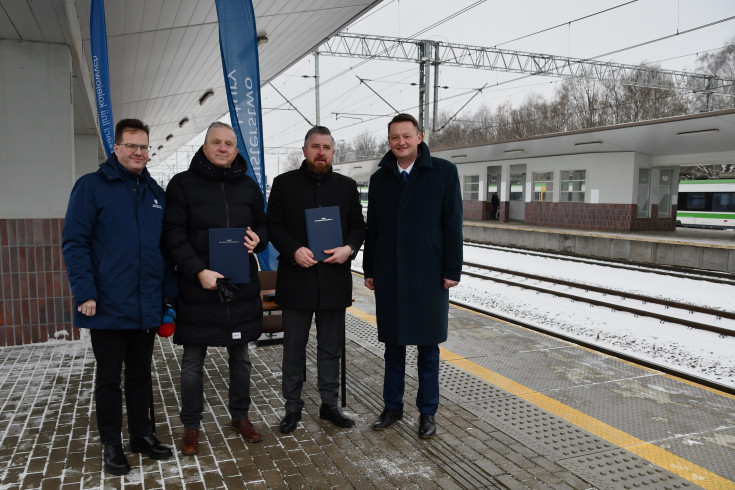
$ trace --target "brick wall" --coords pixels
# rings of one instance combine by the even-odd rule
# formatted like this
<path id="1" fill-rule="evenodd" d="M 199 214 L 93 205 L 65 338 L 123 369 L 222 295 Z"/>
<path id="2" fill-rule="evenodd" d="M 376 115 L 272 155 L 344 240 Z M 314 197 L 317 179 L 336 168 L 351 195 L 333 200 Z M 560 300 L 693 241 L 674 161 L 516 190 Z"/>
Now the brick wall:
<path id="1" fill-rule="evenodd" d="M 487 201 L 467 200 L 463 200 L 463 218 L 469 220 L 487 220 L 491 219 L 492 207 L 492 203 Z"/>
<path id="2" fill-rule="evenodd" d="M 64 219 L 0 219 L 0 298 L 0 347 L 40 342 L 55 338 L 64 339 L 80 338 L 80 331 L 72 326 L 73 300 L 61 252 L 61 232 Z"/>
<path id="3" fill-rule="evenodd" d="M 666 231 L 676 229 L 675 220 L 676 208 L 672 208 L 672 218 L 660 218 L 656 217 L 658 210 L 656 204 L 651 207 L 652 218 L 636 218 L 636 204 L 600 204 L 561 202 L 530 202 L 525 204 L 525 211 L 524 222 L 531 225 L 554 226 L 591 230 L 624 231 Z"/>

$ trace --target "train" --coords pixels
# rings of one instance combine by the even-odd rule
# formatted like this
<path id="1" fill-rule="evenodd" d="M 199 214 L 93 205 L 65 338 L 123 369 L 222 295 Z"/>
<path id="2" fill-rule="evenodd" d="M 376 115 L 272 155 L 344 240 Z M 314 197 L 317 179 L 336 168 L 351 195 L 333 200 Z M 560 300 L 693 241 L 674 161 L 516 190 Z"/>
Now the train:
<path id="1" fill-rule="evenodd" d="M 735 229 L 735 179 L 713 179 L 709 180 L 680 180 L 677 204 L 677 226 L 686 227 L 721 229 Z"/>

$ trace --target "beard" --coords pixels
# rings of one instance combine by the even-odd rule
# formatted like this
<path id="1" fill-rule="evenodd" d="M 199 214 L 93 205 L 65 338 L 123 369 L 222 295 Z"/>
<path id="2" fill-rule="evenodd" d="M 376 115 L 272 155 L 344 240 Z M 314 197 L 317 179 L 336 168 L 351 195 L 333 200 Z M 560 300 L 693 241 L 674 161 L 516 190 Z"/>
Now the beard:
<path id="1" fill-rule="evenodd" d="M 324 174 L 328 172 L 329 168 L 331 168 L 331 162 L 326 162 L 325 160 L 311 161 L 306 160 L 306 163 L 309 170 L 318 175 L 320 174 Z"/>

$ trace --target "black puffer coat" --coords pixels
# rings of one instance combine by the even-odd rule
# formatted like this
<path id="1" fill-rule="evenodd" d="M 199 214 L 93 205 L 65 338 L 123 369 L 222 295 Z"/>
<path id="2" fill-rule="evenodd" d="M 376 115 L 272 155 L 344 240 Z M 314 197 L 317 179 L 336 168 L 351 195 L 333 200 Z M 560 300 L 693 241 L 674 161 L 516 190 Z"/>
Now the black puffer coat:
<path id="1" fill-rule="evenodd" d="M 195 274 L 209 268 L 209 228 L 249 227 L 261 238 L 255 253 L 264 250 L 268 242 L 268 233 L 263 199 L 260 189 L 253 179 L 246 175 L 246 160 L 239 154 L 230 168 L 218 167 L 209 162 L 200 149 L 193 158 L 189 169 L 173 177 L 166 190 L 166 208 L 163 231 L 166 244 L 177 267 L 179 294 L 174 342 L 184 345 L 226 346 L 257 339 L 262 331 L 262 306 L 257 264 L 254 255 L 250 255 L 250 283 L 236 285 L 239 289 L 230 303 L 221 303 L 218 292 L 203 289 Z"/>

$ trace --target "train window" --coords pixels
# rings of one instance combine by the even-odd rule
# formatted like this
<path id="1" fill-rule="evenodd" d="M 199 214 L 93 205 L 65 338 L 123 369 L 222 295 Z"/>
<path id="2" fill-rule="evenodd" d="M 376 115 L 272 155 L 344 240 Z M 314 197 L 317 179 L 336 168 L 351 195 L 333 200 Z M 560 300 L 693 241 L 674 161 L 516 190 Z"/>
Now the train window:
<path id="1" fill-rule="evenodd" d="M 725 212 L 735 212 L 735 192 L 713 192 L 712 207 L 712 211 Z"/>
<path id="2" fill-rule="evenodd" d="M 553 178 L 553 171 L 549 171 L 545 172 L 532 172 L 533 186 L 533 194 L 532 199 L 533 201 L 548 202 L 553 202 L 553 189 L 554 185 Z"/>
<path id="3" fill-rule="evenodd" d="M 573 202 L 585 202 L 586 170 L 575 170 L 573 171 L 560 171 L 560 201 Z"/>
<path id="4" fill-rule="evenodd" d="M 685 210 L 704 210 L 706 207 L 706 197 L 704 193 L 694 193 L 690 192 L 684 194 L 686 198 L 685 201 Z"/>

